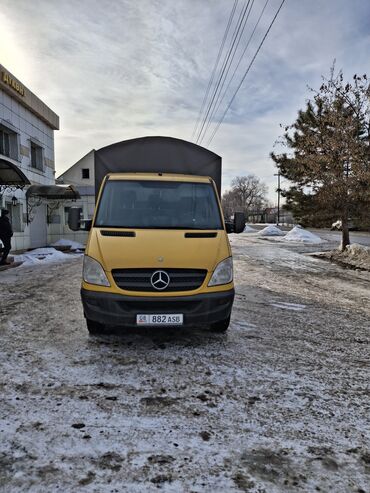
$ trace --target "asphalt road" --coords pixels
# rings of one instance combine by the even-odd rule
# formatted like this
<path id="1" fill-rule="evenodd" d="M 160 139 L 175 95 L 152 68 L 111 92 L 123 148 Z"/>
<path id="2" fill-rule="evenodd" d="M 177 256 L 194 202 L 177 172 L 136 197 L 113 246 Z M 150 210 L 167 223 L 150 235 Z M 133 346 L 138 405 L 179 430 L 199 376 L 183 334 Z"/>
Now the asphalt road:
<path id="1" fill-rule="evenodd" d="M 243 235 L 230 235 L 235 258 L 236 298 L 230 330 L 226 335 L 211 334 L 204 330 L 166 329 L 133 329 L 105 339 L 89 337 L 85 327 L 79 297 L 81 257 L 57 264 L 14 269 L 1 273 L 0 333 L 1 337 L 0 466 L 0 492 L 139 492 L 143 491 L 194 492 L 368 492 L 370 483 L 369 296 L 370 277 L 368 273 L 348 270 L 302 254 L 312 251 L 312 247 L 289 246 Z"/>
<path id="2" fill-rule="evenodd" d="M 350 239 L 351 243 L 357 243 L 366 246 L 370 246 L 370 232 L 358 231 L 350 231 Z M 342 235 L 341 231 L 332 231 L 328 229 L 309 229 L 313 232 L 320 235 L 324 239 L 331 241 L 335 241 L 339 243 L 341 242 Z"/>

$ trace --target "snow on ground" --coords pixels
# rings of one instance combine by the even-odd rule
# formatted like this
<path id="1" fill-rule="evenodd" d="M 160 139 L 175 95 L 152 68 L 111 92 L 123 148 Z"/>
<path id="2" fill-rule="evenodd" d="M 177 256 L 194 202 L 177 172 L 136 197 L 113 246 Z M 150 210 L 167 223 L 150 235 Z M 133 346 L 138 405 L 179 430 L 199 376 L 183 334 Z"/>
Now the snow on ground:
<path id="1" fill-rule="evenodd" d="M 284 236 L 286 233 L 276 226 L 274 225 L 269 225 L 259 231 L 259 236 Z"/>
<path id="2" fill-rule="evenodd" d="M 275 307 L 278 308 L 289 310 L 297 311 L 301 311 L 305 309 L 306 307 L 306 305 L 299 304 L 295 303 L 281 302 L 275 302 L 277 303 L 271 302 L 270 304 Z"/>
<path id="3" fill-rule="evenodd" d="M 370 247 L 369 247 L 355 243 L 352 243 L 346 247 L 346 253 L 349 255 L 366 258 L 370 258 Z"/>
<path id="4" fill-rule="evenodd" d="M 325 258 L 340 265 L 346 266 L 350 268 L 370 271 L 370 247 L 354 243 L 346 247 L 346 250 L 342 252 L 341 250 L 337 248 L 327 252 L 323 252 L 316 255 L 320 258 Z"/>
<path id="5" fill-rule="evenodd" d="M 47 491 L 94 493 L 130 492 L 217 493 L 305 493 L 309 492 L 361 493 L 369 491 L 370 453 L 369 348 L 369 273 L 350 270 L 300 254 L 321 246 L 289 243 L 272 243 L 251 235 L 230 235 L 235 261 L 236 295 L 230 330 L 226 335 L 213 334 L 201 329 L 118 329 L 115 335 L 97 338 L 88 337 L 79 297 L 82 256 L 69 255 L 71 262 L 51 263 L 0 272 L 0 283 L 7 285 L 1 294 L 0 317 L 1 350 L 0 355 L 0 491 L 36 493 Z"/>
<path id="6" fill-rule="evenodd" d="M 370 247 L 354 243 L 347 246 L 345 252 L 340 253 L 342 260 L 347 260 L 352 264 L 359 268 L 363 268 L 370 271 Z"/>
<path id="7" fill-rule="evenodd" d="M 78 242 L 68 239 L 66 239 L 62 238 L 51 244 L 52 247 L 64 246 L 69 247 L 71 251 L 80 250 L 84 250 L 85 248 L 85 246 Z"/>
<path id="8" fill-rule="evenodd" d="M 247 224 L 246 224 L 244 229 L 243 232 L 244 233 L 254 233 L 258 231 L 256 229 L 252 227 Z"/>
<path id="9" fill-rule="evenodd" d="M 71 255 L 59 251 L 54 248 L 48 247 L 43 248 L 38 248 L 24 253 L 19 255 L 14 255 L 14 262 L 22 262 L 21 267 L 29 266 L 34 265 L 39 265 L 48 263 L 63 262 L 71 259 Z"/>
<path id="10" fill-rule="evenodd" d="M 305 257 L 303 262 L 301 252 L 316 252 L 322 245 L 315 245 L 289 242 L 285 243 L 282 242 L 282 237 L 264 237 L 260 238 L 256 235 L 230 234 L 229 239 L 230 243 L 234 252 L 234 261 L 240 257 L 264 265 L 266 269 L 283 271 L 288 268 L 297 271 L 301 271 L 302 273 L 313 272 L 322 273 L 327 267 L 324 263 L 312 256 Z M 333 248 L 336 243 L 332 243 Z"/>
<path id="11" fill-rule="evenodd" d="M 305 229 L 300 226 L 296 226 L 287 233 L 283 239 L 283 241 L 301 242 L 313 244 L 319 244 L 324 241 L 317 235 Z"/>
<path id="12" fill-rule="evenodd" d="M 333 253 L 333 257 L 343 262 L 348 262 L 348 264 L 353 266 L 357 268 L 363 269 L 370 270 L 370 247 L 353 243 L 347 246 L 345 252 L 337 251 Z"/>

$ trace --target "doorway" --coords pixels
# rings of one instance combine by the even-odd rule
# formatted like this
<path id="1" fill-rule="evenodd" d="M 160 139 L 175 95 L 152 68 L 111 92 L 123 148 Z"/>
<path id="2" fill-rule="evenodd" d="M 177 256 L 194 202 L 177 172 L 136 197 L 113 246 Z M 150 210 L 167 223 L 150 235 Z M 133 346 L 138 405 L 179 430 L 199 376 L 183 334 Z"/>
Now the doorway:
<path id="1" fill-rule="evenodd" d="M 30 247 L 33 248 L 43 247 L 47 245 L 47 212 L 45 204 L 41 204 L 35 208 L 35 212 L 34 217 L 30 225 Z"/>

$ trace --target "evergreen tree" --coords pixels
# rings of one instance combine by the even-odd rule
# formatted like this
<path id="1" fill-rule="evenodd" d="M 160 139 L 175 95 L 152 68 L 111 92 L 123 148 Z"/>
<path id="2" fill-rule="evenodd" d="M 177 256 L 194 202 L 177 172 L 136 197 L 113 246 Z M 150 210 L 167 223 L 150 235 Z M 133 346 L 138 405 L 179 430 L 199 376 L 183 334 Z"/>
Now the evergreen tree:
<path id="1" fill-rule="evenodd" d="M 308 102 L 305 110 L 299 111 L 297 120 L 290 126 L 286 127 L 281 143 L 291 152 L 279 154 L 271 153 L 272 158 L 283 176 L 292 182 L 291 188 L 283 192 L 287 199 L 287 205 L 297 218 L 308 224 L 319 217 L 317 223 L 340 218 L 342 222 L 342 250 L 349 244 L 348 220 L 352 219 L 370 220 L 370 86 L 366 76 L 354 76 L 352 83 L 344 84 L 342 72 L 335 76 L 333 67 L 329 79 L 325 79 L 321 87 Z"/>

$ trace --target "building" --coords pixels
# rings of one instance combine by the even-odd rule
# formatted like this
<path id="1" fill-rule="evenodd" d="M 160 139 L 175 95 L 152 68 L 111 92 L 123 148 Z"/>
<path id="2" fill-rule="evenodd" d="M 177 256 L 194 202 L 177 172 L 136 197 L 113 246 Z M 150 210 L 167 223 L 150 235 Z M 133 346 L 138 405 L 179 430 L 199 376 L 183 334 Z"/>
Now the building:
<path id="1" fill-rule="evenodd" d="M 12 244 L 12 250 L 22 250 L 47 245 L 49 241 L 48 234 L 48 226 L 54 202 L 77 196 L 72 186 L 55 187 L 54 131 L 59 129 L 59 117 L 43 102 L 4 67 L 0 64 L 0 207 L 9 209 L 14 233 Z"/>
<path id="2" fill-rule="evenodd" d="M 88 233 L 83 231 L 74 232 L 68 228 L 68 211 L 71 206 L 81 207 L 83 212 L 83 217 L 91 219 L 93 217 L 95 205 L 95 150 L 92 150 L 84 156 L 67 170 L 59 176 L 56 181 L 59 185 L 71 184 L 79 194 L 80 198 L 76 200 L 65 201 L 52 218 L 51 224 L 49 226 L 49 238 L 55 241 L 59 238 L 71 239 L 85 245 Z"/>

